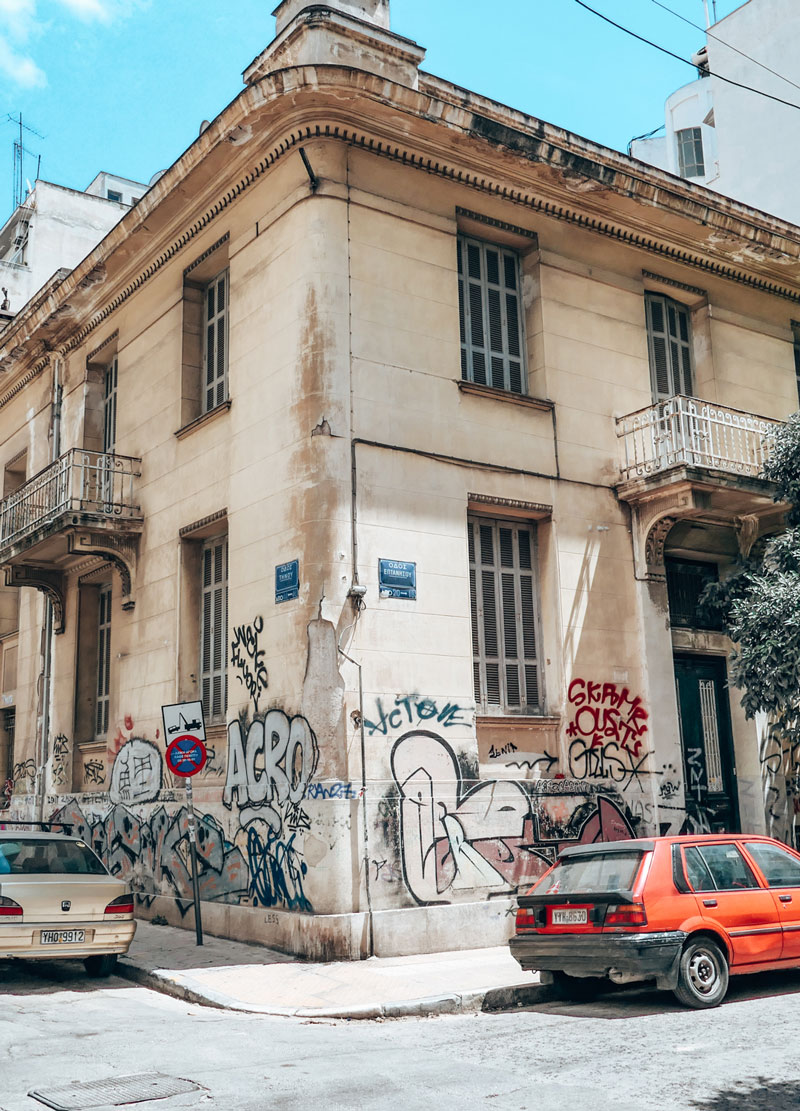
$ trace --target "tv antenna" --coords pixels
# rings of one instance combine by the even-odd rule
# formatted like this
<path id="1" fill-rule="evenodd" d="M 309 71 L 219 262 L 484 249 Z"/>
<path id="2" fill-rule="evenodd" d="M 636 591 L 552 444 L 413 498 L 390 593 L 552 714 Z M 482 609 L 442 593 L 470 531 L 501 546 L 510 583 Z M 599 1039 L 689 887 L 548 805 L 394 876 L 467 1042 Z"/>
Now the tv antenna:
<path id="1" fill-rule="evenodd" d="M 27 132 L 43 140 L 43 135 L 33 128 L 23 122 L 21 111 L 17 117 L 7 113 L 6 121 L 14 124 L 18 129 L 18 135 L 13 144 L 13 203 L 15 208 L 22 204 L 25 198 L 24 187 L 25 182 L 24 171 L 25 156 L 30 153 L 24 145 L 24 132 Z M 37 179 L 41 162 L 40 155 L 37 167 Z"/>

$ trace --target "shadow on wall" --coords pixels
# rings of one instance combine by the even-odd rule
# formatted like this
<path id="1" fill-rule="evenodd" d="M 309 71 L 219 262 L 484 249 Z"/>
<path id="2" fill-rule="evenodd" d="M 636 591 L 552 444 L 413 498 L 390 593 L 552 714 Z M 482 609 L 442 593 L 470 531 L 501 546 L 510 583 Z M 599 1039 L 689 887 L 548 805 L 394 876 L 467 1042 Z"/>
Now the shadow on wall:
<path id="1" fill-rule="evenodd" d="M 760 1077 L 746 1083 L 739 1082 L 714 1094 L 701 1100 L 692 1100 L 690 1106 L 701 1111 L 795 1111 L 800 1105 L 800 1080 L 770 1080 Z"/>

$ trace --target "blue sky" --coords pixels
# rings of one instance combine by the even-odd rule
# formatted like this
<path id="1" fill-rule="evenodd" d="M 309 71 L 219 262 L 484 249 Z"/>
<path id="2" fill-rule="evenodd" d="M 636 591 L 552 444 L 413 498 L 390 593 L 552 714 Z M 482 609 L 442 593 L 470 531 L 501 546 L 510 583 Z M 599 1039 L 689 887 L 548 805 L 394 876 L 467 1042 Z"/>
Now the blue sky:
<path id="1" fill-rule="evenodd" d="M 101 169 L 144 181 L 173 162 L 197 135 L 202 119 L 212 119 L 241 89 L 241 72 L 275 34 L 268 0 L 67 0 L 0 0 L 0 225 L 11 212 L 13 198 L 12 155 L 15 128 L 5 117 L 19 115 L 44 138 L 25 132 L 29 154 L 24 176 L 34 179 L 39 154 L 42 178 L 83 190 Z M 393 29 L 427 47 L 426 70 L 616 149 L 624 149 L 629 139 L 663 123 L 663 101 L 672 90 L 693 78 L 693 71 L 607 25 L 570 0 L 391 0 Z M 703 42 L 703 35 L 650 0 L 587 0 L 596 9 L 687 58 Z M 675 11 L 704 27 L 703 0 L 662 0 Z M 740 0 L 716 0 L 719 19 L 739 6 Z"/>

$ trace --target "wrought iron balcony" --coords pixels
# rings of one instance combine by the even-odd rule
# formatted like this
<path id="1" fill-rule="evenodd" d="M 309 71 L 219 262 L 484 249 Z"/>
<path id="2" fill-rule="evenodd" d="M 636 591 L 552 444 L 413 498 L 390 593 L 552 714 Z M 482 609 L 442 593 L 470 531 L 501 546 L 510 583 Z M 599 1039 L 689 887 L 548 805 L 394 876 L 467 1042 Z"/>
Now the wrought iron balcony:
<path id="1" fill-rule="evenodd" d="M 102 527 L 102 521 L 140 521 L 141 513 L 135 498 L 134 481 L 140 474 L 141 459 L 81 449 L 71 449 L 0 502 L 0 561 L 19 543 L 49 527 L 62 525 L 62 519 L 77 516 L 74 524 L 86 524 L 86 514 Z"/>
<path id="2" fill-rule="evenodd" d="M 686 396 L 678 395 L 618 419 L 617 431 L 622 447 L 621 473 L 624 481 L 655 476 L 675 467 L 694 467 L 754 478 L 761 476 L 775 433 L 782 423 Z"/>

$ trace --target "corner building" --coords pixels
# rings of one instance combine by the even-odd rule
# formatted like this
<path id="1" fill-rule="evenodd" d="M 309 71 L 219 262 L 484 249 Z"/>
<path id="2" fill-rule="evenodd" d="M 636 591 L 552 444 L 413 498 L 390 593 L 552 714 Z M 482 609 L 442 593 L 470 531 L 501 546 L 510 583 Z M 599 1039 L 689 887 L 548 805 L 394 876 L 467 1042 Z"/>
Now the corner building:
<path id="1" fill-rule="evenodd" d="M 245 71 L 245 88 L 80 265 L 0 332 L 0 448 L 5 490 L 0 512 L 2 703 L 0 746 L 7 818 L 70 822 L 139 894 L 140 913 L 191 926 L 185 793 L 166 767 L 161 705 L 202 699 L 210 758 L 194 784 L 205 929 L 313 957 L 364 957 L 499 943 L 509 932 L 514 892 L 540 875 L 561 843 L 666 831 L 741 828 L 795 839 L 794 768 L 765 723 L 747 722 L 726 678 L 731 644 L 696 613 L 701 587 L 783 522 L 760 468 L 774 430 L 798 405 L 791 319 L 800 313 L 799 229 L 424 73 L 422 48 L 390 32 L 387 0 L 284 1 L 277 10 L 277 38 Z"/>

